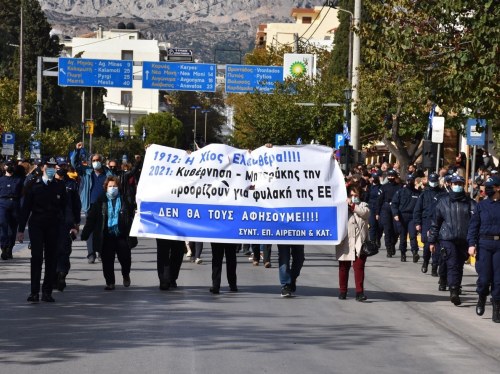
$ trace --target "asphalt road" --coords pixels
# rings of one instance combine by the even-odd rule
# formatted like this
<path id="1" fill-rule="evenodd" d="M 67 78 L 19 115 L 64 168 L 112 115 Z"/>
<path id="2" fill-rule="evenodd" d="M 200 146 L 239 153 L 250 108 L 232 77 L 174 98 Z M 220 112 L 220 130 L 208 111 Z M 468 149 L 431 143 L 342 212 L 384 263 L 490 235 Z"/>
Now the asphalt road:
<path id="1" fill-rule="evenodd" d="M 469 267 L 465 270 L 463 304 L 457 308 L 450 303 L 448 292 L 438 292 L 437 279 L 420 273 L 420 264 L 402 263 L 397 258 L 387 259 L 384 251 L 368 260 L 365 286 L 368 299 L 364 304 L 354 300 L 354 289 L 350 288 L 347 300 L 338 300 L 338 270 L 333 248 L 325 246 L 306 247 L 306 261 L 297 285 L 296 297 L 289 299 L 280 298 L 276 250 L 273 246 L 273 268 L 253 267 L 247 256 L 238 255 L 238 293 L 229 293 L 224 277 L 220 296 L 207 292 L 211 282 L 210 249 L 206 243 L 201 266 L 184 261 L 176 291 L 159 291 L 156 271 L 155 240 L 140 239 L 138 248 L 133 250 L 132 285 L 128 290 L 120 285 L 121 275 L 117 270 L 117 290 L 106 292 L 100 263 L 87 264 L 83 242 L 75 242 L 67 290 L 53 293 L 57 303 L 27 304 L 26 299 L 29 292 L 29 250 L 24 246 L 16 246 L 13 260 L 0 263 L 0 374 L 21 373 L 53 374 L 62 373 L 327 373 L 453 373 L 457 372 L 498 373 L 500 366 L 500 325 L 491 322 L 491 304 L 482 318 L 475 315 L 475 272 Z M 355 281 L 351 270 L 351 287 Z"/>

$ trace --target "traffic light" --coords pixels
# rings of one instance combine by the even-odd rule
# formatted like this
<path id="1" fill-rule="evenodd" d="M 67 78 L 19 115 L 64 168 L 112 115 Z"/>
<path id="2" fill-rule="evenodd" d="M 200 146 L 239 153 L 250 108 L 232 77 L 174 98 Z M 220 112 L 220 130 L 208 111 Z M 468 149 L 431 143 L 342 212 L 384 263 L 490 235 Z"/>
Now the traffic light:
<path id="1" fill-rule="evenodd" d="M 436 162 L 437 144 L 432 142 L 431 140 L 424 140 L 423 142 L 422 163 L 422 167 L 425 169 L 432 169 L 436 166 Z"/>
<path id="2" fill-rule="evenodd" d="M 340 151 L 340 164 L 344 164 L 348 163 L 352 165 L 352 164 L 354 160 L 354 154 L 352 145 L 345 146 L 345 145 L 339 147 Z"/>

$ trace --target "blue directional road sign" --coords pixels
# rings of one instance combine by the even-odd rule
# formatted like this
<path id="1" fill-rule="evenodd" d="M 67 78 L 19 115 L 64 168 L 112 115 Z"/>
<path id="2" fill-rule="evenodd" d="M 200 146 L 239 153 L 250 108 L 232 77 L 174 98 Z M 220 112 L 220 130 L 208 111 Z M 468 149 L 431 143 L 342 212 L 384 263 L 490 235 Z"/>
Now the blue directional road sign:
<path id="1" fill-rule="evenodd" d="M 346 145 L 345 144 L 345 138 L 343 134 L 341 133 L 335 135 L 335 148 L 338 149 L 342 146 Z"/>
<path id="2" fill-rule="evenodd" d="M 467 121 L 467 145 L 472 146 L 484 146 L 486 138 L 486 120 L 482 119 L 469 118 Z"/>
<path id="3" fill-rule="evenodd" d="M 283 67 L 279 66 L 265 66 L 243 65 L 226 65 L 226 75 L 225 77 L 226 93 L 243 93 L 252 92 L 255 90 L 265 93 L 273 92 L 276 82 L 283 82 Z"/>
<path id="4" fill-rule="evenodd" d="M 74 86 L 97 87 L 116 87 L 131 88 L 133 81 L 133 61 L 127 60 L 106 60 L 92 59 L 70 58 L 59 58 L 59 66 L 58 77 L 60 86 Z"/>
<path id="5" fill-rule="evenodd" d="M 216 84 L 216 64 L 184 63 L 162 62 L 144 62 L 143 64 L 143 71 L 142 88 L 149 89 L 189 91 L 196 91 L 215 92 Z"/>

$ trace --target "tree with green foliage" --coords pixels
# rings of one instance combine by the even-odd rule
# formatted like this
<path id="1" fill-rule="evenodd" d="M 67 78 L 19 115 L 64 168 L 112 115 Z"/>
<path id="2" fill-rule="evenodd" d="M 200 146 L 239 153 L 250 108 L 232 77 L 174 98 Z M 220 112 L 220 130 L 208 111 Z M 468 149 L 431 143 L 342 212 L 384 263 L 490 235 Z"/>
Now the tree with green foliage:
<path id="1" fill-rule="evenodd" d="M 159 113 L 153 113 L 140 118 L 134 125 L 135 134 L 142 134 L 144 129 L 146 134 L 145 143 L 150 144 L 157 144 L 176 148 L 181 146 L 182 140 L 183 127 L 182 123 L 171 114 L 166 112 Z"/>
<path id="2" fill-rule="evenodd" d="M 331 72 L 334 75 L 340 77 L 347 77 L 349 54 L 349 37 L 351 26 L 351 18 L 350 14 L 342 10 L 346 10 L 352 12 L 354 7 L 354 0 L 340 0 L 337 7 L 338 10 L 339 26 L 335 32 L 334 46 L 332 53 L 332 62 L 330 66 Z"/>
<path id="3" fill-rule="evenodd" d="M 465 0 L 461 1 L 439 0 L 430 2 L 407 0 L 390 0 L 382 2 L 365 2 L 367 20 L 363 20 L 361 34 L 365 47 L 362 53 L 366 62 L 361 69 L 360 100 L 356 107 L 362 124 L 362 132 L 376 134 L 399 160 L 403 168 L 418 157 L 420 150 L 418 146 L 424 135 L 427 126 L 429 109 L 436 103 L 441 109 L 447 125 L 461 129 L 469 115 L 488 119 L 493 127 L 498 129 L 499 105 L 499 76 L 498 61 L 500 38 L 497 25 L 500 14 L 500 7 L 492 0 L 485 1 Z"/>

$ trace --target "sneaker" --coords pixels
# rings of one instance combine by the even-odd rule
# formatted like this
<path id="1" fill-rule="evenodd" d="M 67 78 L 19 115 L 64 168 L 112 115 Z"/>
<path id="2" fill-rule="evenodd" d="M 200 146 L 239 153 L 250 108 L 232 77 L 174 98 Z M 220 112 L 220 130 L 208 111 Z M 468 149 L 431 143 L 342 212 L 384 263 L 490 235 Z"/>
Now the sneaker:
<path id="1" fill-rule="evenodd" d="M 253 261 L 253 266 L 259 266 L 259 261 Z"/>
<path id="2" fill-rule="evenodd" d="M 364 294 L 363 292 L 359 292 L 361 293 L 356 293 L 356 301 L 362 302 L 366 300 L 367 300 L 367 298 Z"/>
<path id="3" fill-rule="evenodd" d="M 272 266 L 270 262 L 266 262 L 264 265 L 265 268 L 271 268 Z"/>
<path id="4" fill-rule="evenodd" d="M 248 256 L 252 255 L 252 252 L 249 250 L 245 251 L 243 254 L 244 256 Z M 253 260 L 253 257 L 252 258 Z"/>
<path id="5" fill-rule="evenodd" d="M 105 286 L 104 290 L 109 291 L 113 290 L 115 289 L 115 285 L 113 284 L 106 284 L 106 288 Z"/>
<path id="6" fill-rule="evenodd" d="M 192 257 L 193 255 L 192 251 L 190 250 L 188 250 L 186 254 L 186 257 Z"/>
<path id="7" fill-rule="evenodd" d="M 55 299 L 49 294 L 47 294 L 43 293 L 41 299 L 42 301 L 47 302 L 55 302 Z"/>
<path id="8" fill-rule="evenodd" d="M 128 275 L 124 275 L 123 278 L 123 283 L 124 287 L 129 287 L 131 283 L 130 276 Z"/>
<path id="9" fill-rule="evenodd" d="M 292 294 L 289 285 L 285 285 L 281 290 L 281 297 L 283 297 L 288 298 L 292 296 Z"/>
<path id="10" fill-rule="evenodd" d="M 196 264 L 202 264 L 203 262 L 203 260 L 201 258 L 197 258 L 195 261 Z"/>
<path id="11" fill-rule="evenodd" d="M 94 264 L 96 259 L 96 258 L 95 254 L 91 254 L 87 256 L 88 260 L 89 265 L 90 264 Z"/>
<path id="12" fill-rule="evenodd" d="M 347 295 L 347 292 L 340 292 L 338 298 L 341 300 L 345 300 Z"/>
<path id="13" fill-rule="evenodd" d="M 37 293 L 32 293 L 28 296 L 27 300 L 28 302 L 33 303 L 38 303 L 39 301 L 39 294 Z"/>

